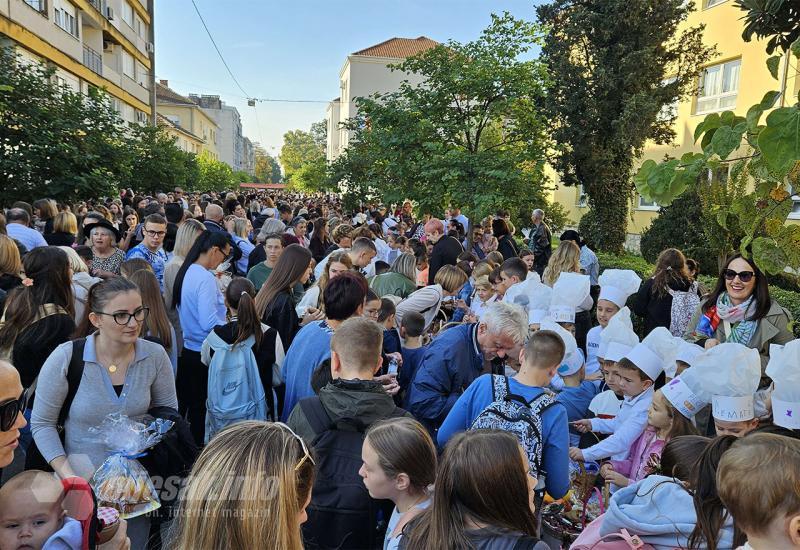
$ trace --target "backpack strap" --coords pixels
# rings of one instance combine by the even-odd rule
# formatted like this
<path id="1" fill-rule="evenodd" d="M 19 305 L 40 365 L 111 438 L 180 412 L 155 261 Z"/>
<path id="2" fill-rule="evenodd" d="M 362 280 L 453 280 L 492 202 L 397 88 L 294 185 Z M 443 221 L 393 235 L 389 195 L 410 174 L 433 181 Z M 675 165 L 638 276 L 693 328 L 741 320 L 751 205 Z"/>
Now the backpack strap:
<path id="1" fill-rule="evenodd" d="M 331 428 L 331 419 L 321 402 L 318 396 L 313 396 L 302 400 L 298 403 L 316 437 L 317 436 L 327 431 Z"/>
<path id="2" fill-rule="evenodd" d="M 63 427 L 80 384 L 84 369 L 83 353 L 85 348 L 86 340 L 84 337 L 73 341 L 72 346 L 72 353 L 67 374 L 68 391 L 59 414 L 57 425 Z"/>
<path id="3" fill-rule="evenodd" d="M 549 391 L 545 390 L 544 392 L 530 401 L 529 405 L 533 413 L 534 413 L 540 416 L 543 412 L 557 403 L 556 399 L 554 397 Z"/>

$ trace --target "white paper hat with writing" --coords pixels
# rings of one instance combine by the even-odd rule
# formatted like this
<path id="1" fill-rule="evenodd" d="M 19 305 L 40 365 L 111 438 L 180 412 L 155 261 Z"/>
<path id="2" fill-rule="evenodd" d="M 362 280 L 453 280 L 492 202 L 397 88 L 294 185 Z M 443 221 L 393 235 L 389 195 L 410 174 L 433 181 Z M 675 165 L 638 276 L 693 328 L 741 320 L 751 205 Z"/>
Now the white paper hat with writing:
<path id="1" fill-rule="evenodd" d="M 677 341 L 679 342 L 679 346 L 675 361 L 681 361 L 687 365 L 692 366 L 696 357 L 704 352 L 703 348 L 693 343 L 685 341 L 676 337 Z M 674 378 L 677 372 L 677 364 L 674 362 L 665 366 L 665 372 L 668 378 Z"/>
<path id="2" fill-rule="evenodd" d="M 598 352 L 598 357 L 608 361 L 618 361 L 623 357 L 639 343 L 639 339 L 633 329 L 630 309 L 624 306 L 621 310 L 611 317 L 606 327 L 602 330 L 600 338 L 601 342 Z"/>
<path id="3" fill-rule="evenodd" d="M 695 360 L 694 364 L 661 388 L 664 397 L 686 418 L 691 418 L 711 402 L 711 394 L 705 389 L 703 380 L 717 370 L 716 361 L 699 362 Z M 711 354 L 716 347 L 708 351 L 701 350 L 701 356 L 705 354 Z"/>
<path id="4" fill-rule="evenodd" d="M 575 355 L 579 352 L 575 337 L 568 331 L 559 325 L 550 317 L 545 317 L 540 324 L 540 330 L 549 330 L 557 333 L 561 338 L 565 346 L 565 354 L 561 362 L 562 366 Z M 559 375 L 561 373 L 559 367 Z"/>
<path id="5" fill-rule="evenodd" d="M 543 284 L 536 286 L 530 296 L 530 300 L 528 306 L 528 310 L 529 324 L 540 324 L 543 319 L 547 317 L 553 292 L 552 288 Z"/>
<path id="6" fill-rule="evenodd" d="M 755 419 L 755 410 L 754 395 L 758 387 L 761 375 L 761 363 L 758 351 L 737 343 L 723 343 L 712 348 L 696 358 L 693 366 L 685 371 L 684 376 L 694 369 L 702 369 L 702 376 L 697 376 L 702 388 L 711 395 L 713 418 L 724 421 L 745 421 Z"/>
<path id="7" fill-rule="evenodd" d="M 657 327 L 646 336 L 641 343 L 636 346 L 624 356 L 655 381 L 668 364 L 674 364 L 681 342 L 673 336 L 667 328 Z"/>
<path id="8" fill-rule="evenodd" d="M 553 287 L 553 292 L 549 311 L 550 315 L 556 322 L 563 323 L 574 323 L 576 311 L 579 305 L 583 303 L 590 294 L 590 280 L 589 276 L 576 273 L 562 272 Z"/>
<path id="9" fill-rule="evenodd" d="M 772 404 L 773 420 L 776 425 L 795 430 L 800 429 L 800 340 L 794 340 L 783 346 L 775 345 L 770 345 L 770 359 L 765 372 L 774 381 L 774 389 L 772 393 Z"/>
<path id="10" fill-rule="evenodd" d="M 503 298 L 503 301 L 509 303 L 517 304 L 521 306 L 528 312 L 530 311 L 531 296 L 537 287 L 543 286 L 537 274 L 537 278 L 529 278 L 524 281 L 512 285 L 506 292 Z"/>
<path id="11" fill-rule="evenodd" d="M 641 279 L 633 270 L 610 269 L 606 269 L 599 277 L 598 281 L 601 288 L 598 299 L 608 300 L 616 305 L 620 308 L 624 307 L 630 295 L 637 292 L 641 284 Z"/>

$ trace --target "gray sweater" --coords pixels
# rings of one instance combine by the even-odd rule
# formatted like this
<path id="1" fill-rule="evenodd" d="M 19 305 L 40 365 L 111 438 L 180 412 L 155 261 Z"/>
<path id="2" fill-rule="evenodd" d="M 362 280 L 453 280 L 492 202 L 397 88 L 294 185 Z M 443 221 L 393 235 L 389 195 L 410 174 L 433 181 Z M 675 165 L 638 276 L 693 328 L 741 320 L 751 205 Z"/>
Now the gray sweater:
<path id="1" fill-rule="evenodd" d="M 162 346 L 140 339 L 136 343 L 134 362 L 129 366 L 121 395 L 117 396 L 108 373 L 97 361 L 93 334 L 87 338 L 83 356 L 85 366 L 81 382 L 65 422 L 65 448 L 71 465 L 76 474 L 89 478 L 112 451 L 89 432 L 89 428 L 99 426 L 108 414 L 119 412 L 133 418 L 143 416 L 151 407 L 166 406 L 178 409 L 174 378 L 170 361 Z M 67 342 L 57 347 L 44 363 L 39 376 L 31 422 L 33 437 L 44 458 L 49 462 L 65 453 L 56 428 L 60 410 L 68 391 L 67 372 L 72 352 L 72 342 Z"/>

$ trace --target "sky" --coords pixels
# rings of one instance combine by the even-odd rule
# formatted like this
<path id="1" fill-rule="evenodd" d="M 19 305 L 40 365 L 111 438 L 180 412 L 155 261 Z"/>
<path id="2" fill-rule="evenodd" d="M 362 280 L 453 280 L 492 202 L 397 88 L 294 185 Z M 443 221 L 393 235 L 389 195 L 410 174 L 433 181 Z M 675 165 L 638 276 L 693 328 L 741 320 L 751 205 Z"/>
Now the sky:
<path id="1" fill-rule="evenodd" d="M 191 93 L 220 95 L 225 102 L 236 107 L 242 118 L 244 136 L 263 144 L 274 155 L 279 154 L 285 132 L 297 129 L 308 130 L 312 123 L 324 119 L 326 103 L 339 94 L 339 72 L 348 54 L 395 37 L 415 38 L 422 35 L 441 42 L 451 39 L 461 42 L 473 41 L 490 22 L 490 13 L 506 11 L 521 19 L 534 20 L 537 0 L 194 0 L 230 69 L 244 90 L 240 89 L 228 73 L 204 29 L 191 0 L 155 0 L 156 79 L 168 80 L 170 88 L 184 95 Z M 246 97 L 319 101 L 310 103 L 258 102 L 255 108 L 247 105 Z"/>

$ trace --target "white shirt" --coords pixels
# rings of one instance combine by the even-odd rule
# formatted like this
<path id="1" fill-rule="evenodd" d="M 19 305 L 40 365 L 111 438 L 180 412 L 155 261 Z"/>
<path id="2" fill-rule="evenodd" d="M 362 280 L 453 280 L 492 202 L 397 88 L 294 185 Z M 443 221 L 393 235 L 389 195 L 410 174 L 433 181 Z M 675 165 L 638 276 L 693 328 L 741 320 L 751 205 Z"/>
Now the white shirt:
<path id="1" fill-rule="evenodd" d="M 582 451 L 585 461 L 594 461 L 609 457 L 615 460 L 622 460 L 626 459 L 633 443 L 644 430 L 647 424 L 647 414 L 655 391 L 652 386 L 633 398 L 626 396 L 624 399 L 618 415 L 613 419 L 606 420 L 597 418 L 591 419 L 592 430 L 596 432 L 613 434 L 604 440 Z"/>
<path id="2" fill-rule="evenodd" d="M 586 342 L 586 347 L 587 357 L 585 367 L 585 374 L 587 376 L 596 372 L 600 369 L 600 366 L 597 354 L 599 350 L 601 339 L 602 327 L 598 325 L 594 327 L 587 333 Z"/>
<path id="3" fill-rule="evenodd" d="M 38 247 L 48 246 L 46 241 L 41 233 L 31 228 L 15 222 L 7 223 L 6 230 L 8 237 L 9 237 L 18 241 L 29 251 L 30 251 Z"/>
<path id="4" fill-rule="evenodd" d="M 495 294 L 485 302 L 482 302 L 476 294 L 471 304 L 470 308 L 479 320 L 486 309 L 489 305 L 497 301 L 497 295 Z"/>

